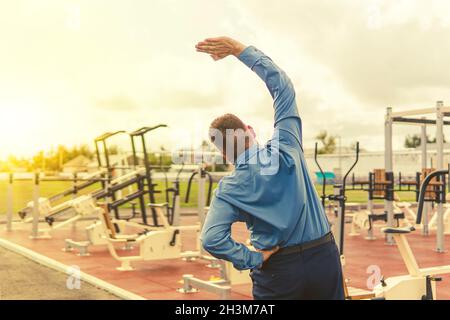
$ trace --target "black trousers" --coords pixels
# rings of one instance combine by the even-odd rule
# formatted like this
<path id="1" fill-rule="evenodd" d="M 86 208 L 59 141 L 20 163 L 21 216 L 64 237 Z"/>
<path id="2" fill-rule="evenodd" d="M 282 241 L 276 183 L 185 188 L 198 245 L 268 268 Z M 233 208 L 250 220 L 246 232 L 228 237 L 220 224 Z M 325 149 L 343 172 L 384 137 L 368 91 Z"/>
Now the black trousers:
<path id="1" fill-rule="evenodd" d="M 261 269 L 253 269 L 250 274 L 253 282 L 253 293 L 254 299 L 259 300 L 279 299 L 286 300 L 344 300 L 344 295 L 342 269 L 340 261 L 340 256 L 335 241 L 326 243 L 299 253 L 285 254 L 274 254 L 264 263 Z"/>

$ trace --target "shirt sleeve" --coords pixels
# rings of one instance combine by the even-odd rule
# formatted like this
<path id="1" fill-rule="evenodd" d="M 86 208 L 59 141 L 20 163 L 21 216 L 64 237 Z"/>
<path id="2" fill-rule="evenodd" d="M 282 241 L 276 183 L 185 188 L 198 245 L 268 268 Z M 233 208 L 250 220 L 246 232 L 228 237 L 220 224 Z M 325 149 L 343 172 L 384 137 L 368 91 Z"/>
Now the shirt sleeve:
<path id="1" fill-rule="evenodd" d="M 265 83 L 274 101 L 275 116 L 274 123 L 275 128 L 278 132 L 281 141 L 286 141 L 287 143 L 302 144 L 302 132 L 301 122 L 295 98 L 295 91 L 292 83 L 288 76 L 267 56 L 264 53 L 252 46 L 249 46 L 240 54 L 238 58 L 261 78 Z"/>
<path id="2" fill-rule="evenodd" d="M 261 266 L 263 262 L 263 257 L 260 252 L 252 251 L 245 245 L 234 241 L 231 237 L 231 225 L 236 222 L 241 220 L 238 209 L 220 198 L 214 197 L 204 223 L 201 235 L 201 241 L 204 249 L 216 258 L 226 260 L 232 262 L 233 266 L 238 270 L 253 269 Z"/>

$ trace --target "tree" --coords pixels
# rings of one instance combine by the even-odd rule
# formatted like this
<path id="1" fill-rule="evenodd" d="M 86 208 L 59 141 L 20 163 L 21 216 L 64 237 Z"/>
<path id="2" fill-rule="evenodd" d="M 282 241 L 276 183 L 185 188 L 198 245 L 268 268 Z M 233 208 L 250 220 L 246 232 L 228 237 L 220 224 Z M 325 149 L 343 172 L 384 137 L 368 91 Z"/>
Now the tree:
<path id="1" fill-rule="evenodd" d="M 405 148 L 416 148 L 420 146 L 421 144 L 421 136 L 417 134 L 413 134 L 415 135 L 408 135 L 406 136 L 404 144 Z M 432 139 L 427 135 L 427 143 L 436 143 L 436 138 Z M 445 135 L 444 137 L 444 143 L 446 142 Z"/>
<path id="2" fill-rule="evenodd" d="M 416 134 L 412 135 L 408 135 L 405 139 L 405 140 L 404 144 L 405 148 L 416 148 L 421 145 L 421 139 L 420 135 Z"/>
<path id="3" fill-rule="evenodd" d="M 28 170 L 35 170 L 52 171 L 56 172 L 62 170 L 64 163 L 65 163 L 81 155 L 82 155 L 92 160 L 95 154 L 88 146 L 83 144 L 79 146 L 75 146 L 69 149 L 62 145 L 58 145 L 56 149 L 52 148 L 49 152 L 40 151 L 31 158 L 29 162 Z M 26 163 L 22 161 L 20 164 L 15 158 L 11 158 L 9 162 L 13 167 L 17 167 L 22 166 L 23 168 Z"/>
<path id="4" fill-rule="evenodd" d="M 110 145 L 112 146 L 108 147 L 108 151 L 109 155 L 117 155 L 121 153 L 122 152 L 120 148 L 116 145 Z"/>
<path id="5" fill-rule="evenodd" d="M 201 148 L 203 151 L 208 150 L 212 149 L 211 148 L 210 142 L 207 140 L 203 140 L 201 144 Z"/>
<path id="6" fill-rule="evenodd" d="M 94 158 L 95 154 L 87 144 L 83 144 L 79 146 L 78 151 L 78 155 L 82 155 L 92 160 Z"/>
<path id="7" fill-rule="evenodd" d="M 318 148 L 318 153 L 321 154 L 331 154 L 335 152 L 336 148 L 336 136 L 329 135 L 327 131 L 323 130 L 325 131 L 318 132 L 320 133 L 315 137 L 321 142 L 322 146 L 323 147 Z"/>
<path id="8" fill-rule="evenodd" d="M 44 152 L 45 151 L 39 151 L 32 159 L 32 165 L 35 170 L 38 169 L 45 171 L 46 169 L 46 158 Z"/>
<path id="9" fill-rule="evenodd" d="M 15 157 L 17 156 L 9 155 L 6 161 L 2 164 L 2 168 L 0 171 L 13 171 L 17 168 L 22 168 L 28 170 L 32 169 L 32 164 L 30 160 L 23 158 L 19 158 Z"/>

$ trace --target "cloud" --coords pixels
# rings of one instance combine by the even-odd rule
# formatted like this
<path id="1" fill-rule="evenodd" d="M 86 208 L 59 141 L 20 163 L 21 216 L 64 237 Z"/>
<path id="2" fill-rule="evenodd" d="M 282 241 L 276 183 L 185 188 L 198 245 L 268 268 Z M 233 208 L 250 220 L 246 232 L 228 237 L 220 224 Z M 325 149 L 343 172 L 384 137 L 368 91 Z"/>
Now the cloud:
<path id="1" fill-rule="evenodd" d="M 266 30 L 270 30 L 271 35 L 280 36 L 282 41 L 298 43 L 298 50 L 294 56 L 299 59 L 305 57 L 330 70 L 348 93 L 358 98 L 364 107 L 371 108 L 376 105 L 382 106 L 426 102 L 431 103 L 442 98 L 435 95 L 442 93 L 442 89 L 450 86 L 450 66 L 447 62 L 450 51 L 450 25 L 447 13 L 450 9 L 450 3 L 446 1 L 361 1 L 347 0 L 345 1 L 288 1 L 272 6 L 270 10 L 263 9 L 255 1 L 245 2 L 247 13 L 254 12 L 253 19 Z"/>
<path id="2" fill-rule="evenodd" d="M 208 93 L 196 91 L 192 89 L 171 89 L 165 88 L 158 91 L 158 94 L 153 96 L 148 105 L 157 106 L 163 106 L 169 108 L 170 110 L 181 109 L 201 109 L 210 108 L 223 105 L 224 101 L 224 92 L 219 90 L 214 92 Z"/>
<path id="3" fill-rule="evenodd" d="M 85 1 L 61 0 L 55 6 L 54 1 L 23 0 L 1 3 L 0 36 L 8 46 L 0 52 L 0 106 L 20 105 L 25 97 L 30 109 L 39 108 L 40 119 L 30 131 L 33 137 L 43 137 L 36 141 L 25 135 L 9 145 L 22 145 L 24 150 L 40 145 L 67 143 L 83 143 L 88 137 L 117 128 L 134 128 L 164 121 L 174 128 L 195 127 L 199 132 L 206 129 L 212 118 L 224 112 L 235 113 L 255 126 L 270 131 L 273 117 L 272 102 L 263 83 L 234 57 L 215 63 L 208 57 L 195 52 L 194 43 L 209 36 L 227 35 L 256 46 L 265 52 L 288 73 L 294 83 L 303 120 L 305 141 L 313 146 L 316 133 L 323 129 L 342 136 L 343 145 L 360 139 L 364 149 L 383 149 L 383 119 L 386 107 L 392 106 L 396 109 L 434 106 L 436 100 L 450 101 L 450 65 L 447 61 L 450 54 L 450 2 L 443 0 L 339 0 L 265 1 L 263 5 L 260 0 L 230 1 L 191 0 L 187 1 L 162 0 L 123 2 L 100 0 Z M 407 129 L 395 130 L 397 145 L 401 145 Z M 0 127 L 0 134 L 7 137 L 10 132 Z M 70 131 L 65 123 L 70 114 Z"/>
<path id="4" fill-rule="evenodd" d="M 105 99 L 101 99 L 97 101 L 96 100 L 96 105 L 98 108 L 105 109 L 111 111 L 132 111 L 138 108 L 136 101 L 131 98 L 127 96 L 117 96 Z"/>

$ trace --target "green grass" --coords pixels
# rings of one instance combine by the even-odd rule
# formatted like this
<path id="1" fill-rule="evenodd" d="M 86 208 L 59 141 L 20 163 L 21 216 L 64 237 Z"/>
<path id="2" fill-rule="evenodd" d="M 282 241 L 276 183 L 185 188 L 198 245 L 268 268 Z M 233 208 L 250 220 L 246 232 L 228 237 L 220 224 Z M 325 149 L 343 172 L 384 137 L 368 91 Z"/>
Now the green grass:
<path id="1" fill-rule="evenodd" d="M 367 203 L 368 199 L 368 192 L 363 190 L 346 190 L 347 202 L 360 203 Z M 411 191 L 404 191 L 406 192 L 396 193 L 398 197 L 399 197 L 401 201 L 410 202 L 415 202 L 415 192 Z M 325 191 L 327 195 L 333 194 L 333 186 L 327 185 Z M 316 189 L 320 196 L 322 193 L 322 185 L 315 185 Z M 382 203 L 384 200 L 375 200 L 374 203 Z"/>
<path id="2" fill-rule="evenodd" d="M 13 203 L 14 213 L 25 207 L 28 202 L 32 201 L 33 195 L 33 182 L 28 180 L 16 180 L 13 184 Z M 71 182 L 63 181 L 42 181 L 40 185 L 40 197 L 48 197 L 70 188 L 73 184 Z M 7 181 L 0 181 L 0 214 L 2 214 L 6 211 L 7 201 Z M 93 185 L 79 194 L 82 194 L 97 189 L 100 185 Z M 63 201 L 71 199 L 67 197 L 55 203 L 56 204 Z"/>
<path id="3" fill-rule="evenodd" d="M 17 180 L 19 181 L 14 181 L 13 197 L 14 205 L 14 213 L 26 206 L 27 203 L 32 200 L 33 192 L 33 185 L 32 181 Z M 73 185 L 71 182 L 42 181 L 40 187 L 40 193 L 42 197 L 47 197 L 69 188 Z M 194 183 L 191 188 L 191 195 L 188 203 L 184 203 L 187 186 L 187 182 L 184 181 L 180 183 L 181 193 L 181 207 L 197 207 L 198 184 Z M 361 203 L 366 203 L 368 198 L 368 192 L 361 190 L 354 191 L 347 191 L 348 202 Z M 7 181 L 0 181 L 0 214 L 4 214 L 6 210 Z M 403 192 L 399 194 L 402 201 L 413 202 L 415 201 L 415 192 Z M 156 202 L 165 202 L 165 193 L 156 194 Z M 157 184 L 157 190 L 165 190 L 165 185 L 164 181 L 155 181 Z M 98 184 L 92 186 L 81 192 L 81 194 L 94 190 L 101 186 Z M 333 194 L 333 186 L 326 186 L 326 194 Z M 319 194 L 321 194 L 322 186 L 316 185 Z M 61 202 L 70 199 L 70 197 L 67 197 L 57 202 Z M 376 203 L 382 203 L 379 199 Z M 205 193 L 207 190 L 205 186 Z M 216 184 L 212 187 L 215 188 Z"/>
<path id="4" fill-rule="evenodd" d="M 180 201 L 181 207 L 197 207 L 198 187 L 198 183 L 193 183 L 191 186 L 189 202 L 185 203 L 185 199 L 188 183 L 185 181 L 180 181 Z M 156 188 L 163 191 L 167 188 L 164 181 L 154 181 L 158 184 Z M 156 194 L 156 202 L 165 202 L 166 200 L 164 192 L 160 194 Z M 208 184 L 206 184 L 205 189 L 205 195 L 208 190 Z M 213 183 L 213 191 L 216 187 L 218 183 Z M 172 183 L 169 181 L 169 187 L 172 187 Z"/>
<path id="5" fill-rule="evenodd" d="M 15 180 L 13 186 L 13 203 L 14 213 L 24 208 L 28 202 L 32 200 L 33 196 L 33 185 L 32 181 L 26 180 Z M 52 181 L 42 181 L 40 185 L 40 197 L 48 197 L 67 189 L 71 188 L 72 184 L 71 182 Z M 197 207 L 198 186 L 196 183 L 192 183 L 189 203 L 184 203 L 187 186 L 187 182 L 180 182 L 181 201 L 181 207 Z M 0 214 L 4 214 L 6 212 L 7 202 L 7 181 L 0 181 Z M 100 188 L 100 184 L 98 183 L 80 192 L 81 195 Z M 156 194 L 156 202 L 166 202 L 165 193 Z M 155 181 L 157 184 L 157 190 L 165 190 L 165 185 L 164 181 Z M 54 203 L 56 204 L 70 199 L 70 197 L 66 197 Z M 128 193 L 128 188 L 123 193 L 124 195 Z M 169 183 L 169 187 L 171 187 L 172 183 Z M 205 192 L 207 192 L 207 187 L 205 187 Z M 215 188 L 216 184 L 212 187 Z"/>

